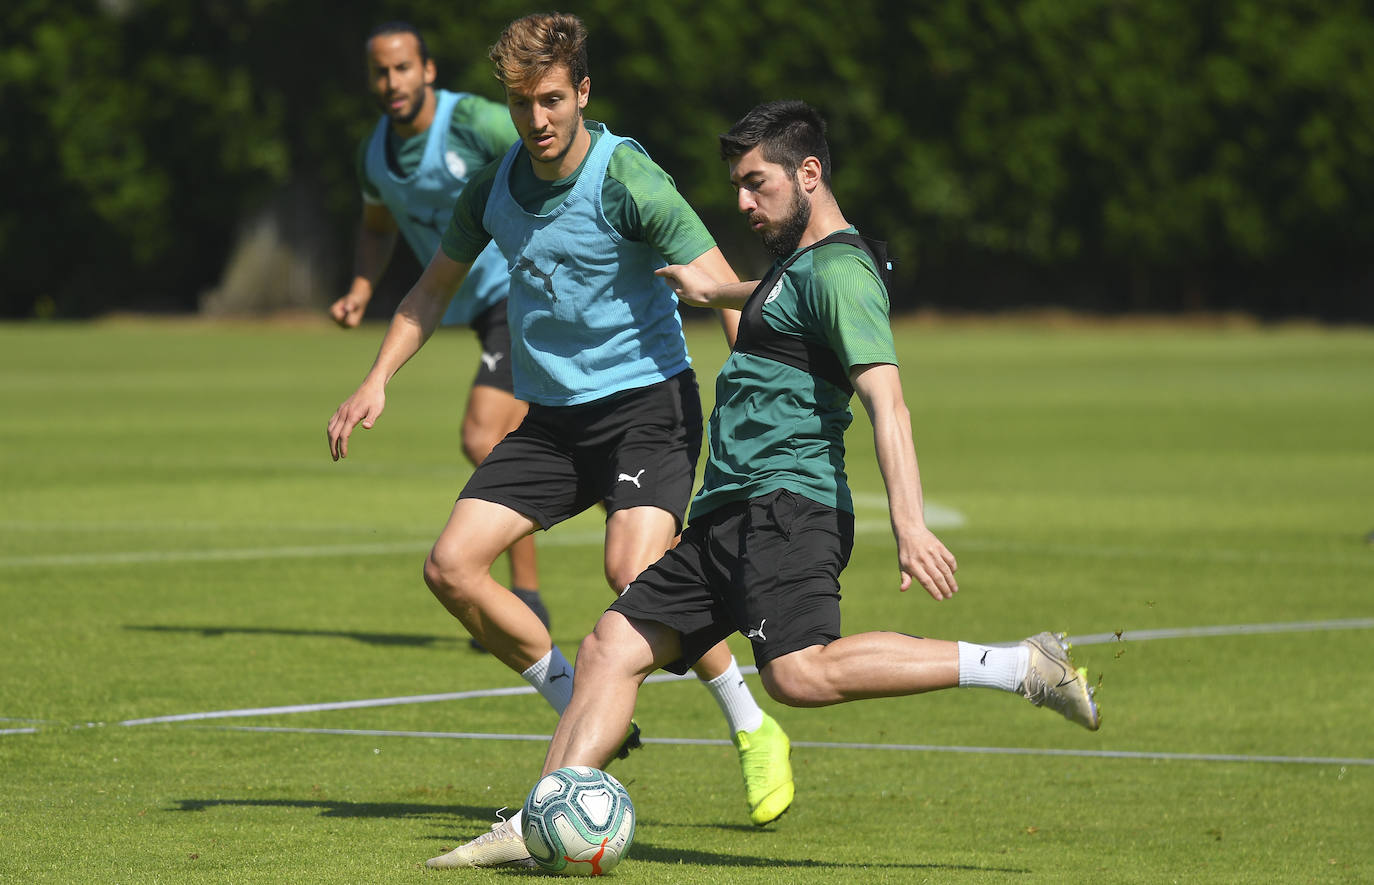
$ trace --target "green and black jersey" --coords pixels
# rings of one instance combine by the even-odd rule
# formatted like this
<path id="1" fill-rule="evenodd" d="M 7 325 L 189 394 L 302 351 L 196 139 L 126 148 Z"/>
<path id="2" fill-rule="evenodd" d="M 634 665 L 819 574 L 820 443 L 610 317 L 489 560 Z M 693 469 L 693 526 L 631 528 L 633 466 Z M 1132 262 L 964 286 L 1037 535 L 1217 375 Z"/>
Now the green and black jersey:
<path id="1" fill-rule="evenodd" d="M 750 353 L 734 352 L 717 376 L 715 408 L 710 419 L 710 445 L 703 483 L 692 505 L 693 519 L 728 503 L 786 489 L 828 506 L 852 512 L 853 504 L 844 469 L 844 433 L 851 423 L 850 392 L 800 368 Z M 777 332 L 798 337 L 832 351 L 846 368 L 877 363 L 898 364 L 890 326 L 887 294 L 873 260 L 859 247 L 839 242 L 822 245 L 801 255 L 787 268 L 777 286 L 764 296 L 763 319 Z"/>

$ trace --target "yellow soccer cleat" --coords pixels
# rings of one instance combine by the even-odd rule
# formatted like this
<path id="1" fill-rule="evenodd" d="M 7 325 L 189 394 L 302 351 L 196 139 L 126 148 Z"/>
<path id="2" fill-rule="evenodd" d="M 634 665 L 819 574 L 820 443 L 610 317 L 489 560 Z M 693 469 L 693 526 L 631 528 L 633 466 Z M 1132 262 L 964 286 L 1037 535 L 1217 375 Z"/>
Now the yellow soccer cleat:
<path id="1" fill-rule="evenodd" d="M 790 741 L 777 722 L 765 713 L 761 725 L 752 732 L 738 731 L 733 738 L 737 750 L 744 779 L 751 822 L 757 826 L 763 826 L 777 819 L 789 809 L 794 797 L 793 775 L 790 763 Z"/>

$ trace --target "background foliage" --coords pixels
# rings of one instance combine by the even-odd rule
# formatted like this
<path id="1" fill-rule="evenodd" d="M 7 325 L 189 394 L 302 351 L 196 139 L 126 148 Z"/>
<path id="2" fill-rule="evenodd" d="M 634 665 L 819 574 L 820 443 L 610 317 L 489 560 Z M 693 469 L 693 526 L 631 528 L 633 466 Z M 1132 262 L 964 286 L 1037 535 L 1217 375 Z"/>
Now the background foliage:
<path id="1" fill-rule="evenodd" d="M 586 19 L 592 35 L 593 115 L 643 142 L 699 209 L 741 272 L 758 272 L 763 257 L 734 216 L 713 137 L 757 101 L 792 96 L 812 101 L 829 117 L 841 204 L 860 227 L 891 240 L 900 264 L 896 301 L 965 309 L 1051 303 L 1099 310 L 1203 308 L 1374 319 L 1374 265 L 1366 253 L 1374 231 L 1374 74 L 1374 17 L 1369 3 L 1344 0 L 939 0 L 704 0 L 587 0 L 564 7 Z M 504 23 L 533 7 L 503 0 L 470 4 L 461 14 L 441 2 L 331 4 L 312 0 L 10 0 L 0 11 L 0 255 L 5 262 L 0 315 L 86 315 L 124 307 L 190 309 L 224 277 L 231 251 L 252 219 L 268 213 L 282 242 L 328 272 L 305 283 L 327 294 L 346 273 L 357 204 L 351 149 L 376 118 L 362 81 L 362 38 L 380 20 L 406 16 L 426 31 L 444 85 L 500 98 L 484 52 Z M 415 266 L 403 263 L 394 275 L 406 282 Z"/>

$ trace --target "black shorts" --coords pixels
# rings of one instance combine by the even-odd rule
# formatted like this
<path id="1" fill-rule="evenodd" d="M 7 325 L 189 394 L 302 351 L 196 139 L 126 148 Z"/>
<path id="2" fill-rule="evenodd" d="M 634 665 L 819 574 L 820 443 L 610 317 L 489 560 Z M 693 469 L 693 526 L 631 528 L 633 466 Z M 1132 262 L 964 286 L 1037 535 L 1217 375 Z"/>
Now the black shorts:
<path id="1" fill-rule="evenodd" d="M 601 502 L 609 513 L 637 506 L 653 506 L 673 514 L 680 529 L 693 488 L 695 468 L 702 444 L 702 414 L 695 374 L 689 369 L 664 382 L 626 391 L 585 404 L 555 407 L 532 404 L 521 425 L 505 437 L 476 469 L 459 496 L 495 502 L 528 516 L 545 530 Z"/>
<path id="2" fill-rule="evenodd" d="M 489 307 L 471 321 L 470 325 L 477 335 L 482 352 L 473 385 L 493 387 L 508 393 L 513 393 L 513 374 L 511 366 L 511 337 L 507 317 L 507 303 L 505 298 Z"/>
<path id="3" fill-rule="evenodd" d="M 681 634 L 682 657 L 663 668 L 682 675 L 710 648 L 737 630 L 751 640 L 757 666 L 810 646 L 827 644 L 840 637 L 839 575 L 849 561 L 854 541 L 854 515 L 784 490 L 728 505 L 692 520 L 677 546 L 643 572 L 609 608 L 629 618 L 661 623 Z"/>

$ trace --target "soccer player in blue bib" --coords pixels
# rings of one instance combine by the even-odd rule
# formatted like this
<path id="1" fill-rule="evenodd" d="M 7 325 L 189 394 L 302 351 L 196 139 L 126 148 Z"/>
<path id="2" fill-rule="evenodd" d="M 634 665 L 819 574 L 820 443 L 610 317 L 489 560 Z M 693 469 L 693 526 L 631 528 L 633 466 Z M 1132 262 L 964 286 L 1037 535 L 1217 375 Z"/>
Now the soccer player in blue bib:
<path id="1" fill-rule="evenodd" d="M 750 639 L 763 684 L 771 697 L 790 706 L 809 707 L 978 685 L 1017 694 L 1092 730 L 1101 721 L 1083 672 L 1074 667 L 1062 636 L 1044 632 L 1008 648 L 938 640 L 880 631 L 841 636 L 839 575 L 848 561 L 854 538 L 853 506 L 844 471 L 844 437 L 855 392 L 872 420 L 877 459 L 886 486 L 903 592 L 915 581 L 938 601 L 956 594 L 955 557 L 924 523 L 920 479 L 889 321 L 881 252 L 862 239 L 841 213 L 830 189 L 830 164 L 822 117 L 802 102 L 773 102 L 755 108 L 719 139 L 741 210 L 778 261 L 763 282 L 723 284 L 688 265 L 661 269 L 684 302 L 743 309 L 735 348 L 718 376 L 707 466 L 680 543 L 639 576 L 603 615 L 579 649 L 577 690 L 550 743 L 544 773 L 569 765 L 606 766 L 630 718 L 642 680 L 658 668 L 684 673 L 703 651 L 736 631 Z M 521 838 L 518 817 L 507 825 L 506 842 Z"/>
<path id="2" fill-rule="evenodd" d="M 561 714 L 572 697 L 572 668 L 538 619 L 490 576 L 491 564 L 512 542 L 599 504 L 606 508 L 604 567 L 609 586 L 618 593 L 667 550 L 680 530 L 691 492 L 702 433 L 700 401 L 673 292 L 654 272 L 669 263 L 690 266 L 717 282 L 738 281 L 698 217 L 639 145 L 583 118 L 590 91 L 583 23 L 573 15 L 546 14 L 523 17 L 507 27 L 491 51 L 520 140 L 501 160 L 473 176 L 458 200 L 441 248 L 398 308 L 370 374 L 331 418 L 328 434 L 332 456 L 344 457 L 354 427 L 371 428 L 385 406 L 385 385 L 436 328 L 451 295 L 493 241 L 510 273 L 509 314 L 514 394 L 531 405 L 525 418 L 474 471 L 425 563 L 425 580 L 436 597 L 486 648 L 523 677 Z M 794 794 L 787 736 L 756 704 L 724 642 L 702 653 L 694 670 L 717 699 L 738 749 L 752 822 L 764 825 L 786 811 Z M 488 865 L 527 859 L 522 842 L 507 844 L 497 830 L 428 863 L 436 867 Z M 628 719 L 617 750 L 636 738 Z"/>
<path id="3" fill-rule="evenodd" d="M 518 138 L 505 106 L 478 96 L 435 89 L 436 67 L 421 33 L 407 22 L 393 21 L 375 28 L 366 41 L 369 86 L 382 114 L 371 134 L 359 144 L 357 167 L 364 204 L 355 250 L 354 279 L 348 292 L 331 305 L 331 314 L 342 328 L 357 328 L 401 234 L 423 266 L 438 249 L 457 198 L 476 171 L 504 155 Z M 461 445 L 472 464 L 480 464 L 499 440 L 519 425 L 527 406 L 513 395 L 510 335 L 505 313 L 510 278 L 498 249 L 484 250 L 450 302 L 441 324 L 469 326 L 477 333 L 482 351 L 464 413 Z M 531 535 L 514 543 L 509 550 L 512 591 L 548 625 L 548 613 L 540 597 L 534 540 Z"/>

